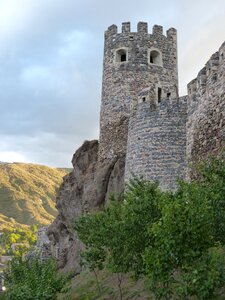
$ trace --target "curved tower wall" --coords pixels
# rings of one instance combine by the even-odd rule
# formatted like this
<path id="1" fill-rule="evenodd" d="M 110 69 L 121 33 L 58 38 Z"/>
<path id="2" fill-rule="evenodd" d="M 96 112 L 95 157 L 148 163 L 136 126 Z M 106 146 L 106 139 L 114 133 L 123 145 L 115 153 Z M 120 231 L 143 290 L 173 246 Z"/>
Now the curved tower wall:
<path id="1" fill-rule="evenodd" d="M 130 113 L 130 106 L 137 100 L 139 91 L 150 87 L 152 98 L 163 98 L 167 97 L 173 99 L 178 97 L 177 58 L 177 52 L 176 31 L 173 27 L 168 30 L 165 37 L 162 26 L 155 25 L 151 33 L 148 33 L 147 23 L 143 22 L 139 22 L 137 28 L 137 32 L 130 32 L 130 22 L 122 23 L 122 32 L 118 34 L 117 25 L 111 25 L 105 33 L 103 73 L 102 96 L 100 123 L 99 162 L 126 154 L 128 129 Z"/>
<path id="2" fill-rule="evenodd" d="M 177 186 L 177 178 L 184 178 L 186 170 L 186 132 L 187 110 L 187 96 L 171 100 L 163 99 L 158 105 L 148 97 L 144 103 L 140 101 L 133 107 L 130 119 L 127 150 L 125 176 L 125 182 L 134 176 L 133 175 L 154 181 L 158 181 L 161 188 L 165 190 L 174 190 Z M 143 96 L 144 90 L 139 95 Z"/>

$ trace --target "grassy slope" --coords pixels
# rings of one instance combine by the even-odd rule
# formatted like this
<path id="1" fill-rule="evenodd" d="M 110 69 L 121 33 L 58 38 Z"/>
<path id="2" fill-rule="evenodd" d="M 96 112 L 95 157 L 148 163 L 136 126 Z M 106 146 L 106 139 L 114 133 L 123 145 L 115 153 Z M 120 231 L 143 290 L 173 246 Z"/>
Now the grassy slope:
<path id="1" fill-rule="evenodd" d="M 94 274 L 87 271 L 82 272 L 81 274 L 75 277 L 72 281 L 71 287 L 66 293 L 58 295 L 57 300 L 117 300 L 121 299 L 119 295 L 116 275 L 109 274 L 106 270 L 98 272 L 98 279 L 100 284 L 101 290 L 101 294 L 99 294 Z M 147 279 L 143 280 L 135 281 L 127 276 L 123 281 L 122 286 L 123 300 L 153 300 L 155 299 L 153 295 L 149 289 L 149 283 Z M 225 292 L 222 290 L 217 293 L 221 294 L 212 298 L 212 300 L 225 300 Z M 197 298 L 193 297 L 192 300 L 197 300 Z"/>
<path id="2" fill-rule="evenodd" d="M 55 205 L 56 192 L 62 181 L 63 176 L 67 173 L 67 169 L 56 169 L 34 164 L 15 163 L 11 164 L 0 164 L 0 229 L 13 225 L 21 226 L 34 224 L 41 225 L 47 225 L 52 222 L 57 213 Z"/>
<path id="3" fill-rule="evenodd" d="M 66 294 L 62 294 L 58 296 L 57 300 L 116 300 L 120 299 L 119 294 L 116 274 L 112 275 L 105 271 L 98 272 L 98 279 L 100 284 L 101 290 L 101 294 L 99 294 L 94 273 L 90 273 L 89 271 L 84 271 L 79 275 L 75 277 L 72 281 L 71 287 Z M 151 293 L 147 291 L 146 284 L 140 280 L 136 283 L 133 279 L 126 277 L 123 281 L 122 286 L 123 300 L 151 300 L 155 299 L 151 296 Z"/>

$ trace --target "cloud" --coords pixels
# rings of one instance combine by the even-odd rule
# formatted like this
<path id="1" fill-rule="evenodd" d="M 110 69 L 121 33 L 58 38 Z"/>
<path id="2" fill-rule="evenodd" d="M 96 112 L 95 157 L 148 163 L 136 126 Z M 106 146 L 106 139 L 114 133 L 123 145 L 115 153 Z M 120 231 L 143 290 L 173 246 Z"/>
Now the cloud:
<path id="1" fill-rule="evenodd" d="M 132 30 L 136 31 L 136 25 L 138 21 L 149 21 L 149 32 L 154 24 L 161 24 L 167 29 L 172 26 L 178 28 L 180 84 L 182 93 L 185 93 L 185 87 L 189 80 L 195 77 L 197 73 L 207 60 L 212 51 L 215 52 L 221 40 L 225 35 L 224 16 L 225 2 L 218 0 L 217 5 L 209 0 L 189 1 L 182 0 L 162 1 L 158 3 L 152 0 L 143 0 L 140 5 L 135 1 L 127 0 L 121 1 L 89 0 L 1 0 L 0 5 L 0 105 L 1 112 L 0 125 L 0 160 L 11 155 L 15 157 L 13 153 L 17 153 L 23 160 L 59 166 L 69 165 L 73 152 L 84 140 L 98 137 L 102 69 L 103 37 L 104 30 L 114 22 L 119 28 L 122 21 L 132 21 Z"/>

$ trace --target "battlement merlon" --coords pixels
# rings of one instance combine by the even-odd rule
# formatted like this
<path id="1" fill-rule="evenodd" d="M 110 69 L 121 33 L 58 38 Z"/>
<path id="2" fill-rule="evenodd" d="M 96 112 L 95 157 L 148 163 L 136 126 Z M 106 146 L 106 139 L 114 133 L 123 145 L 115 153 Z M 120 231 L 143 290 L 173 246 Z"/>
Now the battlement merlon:
<path id="1" fill-rule="evenodd" d="M 109 37 L 110 36 L 114 35 L 118 33 L 118 29 L 116 25 L 114 24 L 110 26 L 109 26 L 107 30 L 105 32 L 105 38 Z"/>
<path id="2" fill-rule="evenodd" d="M 173 27 L 169 28 L 166 32 L 168 40 L 169 39 L 174 40 L 172 41 L 176 43 L 177 41 L 177 30 L 174 28 Z"/>
<path id="3" fill-rule="evenodd" d="M 123 22 L 122 25 L 122 33 L 130 33 L 130 28 L 131 30 L 130 26 L 130 22 Z"/>
<path id="4" fill-rule="evenodd" d="M 197 91 L 197 78 L 195 78 L 190 82 L 189 82 L 187 86 L 188 94 L 190 97 L 193 93 L 194 95 Z"/>
<path id="5" fill-rule="evenodd" d="M 144 33 L 148 34 L 148 23 L 146 22 L 138 22 L 137 27 L 138 34 L 139 33 Z"/>
<path id="6" fill-rule="evenodd" d="M 153 27 L 152 34 L 155 35 L 163 35 L 163 26 L 159 25 L 154 25 Z"/>
<path id="7" fill-rule="evenodd" d="M 121 28 L 121 32 L 118 32 L 118 27 L 114 24 L 108 27 L 108 28 L 105 32 L 105 38 L 107 38 L 111 36 L 123 34 L 151 34 L 157 36 L 163 35 L 163 26 L 159 25 L 154 25 L 152 29 L 152 32 L 148 32 L 148 24 L 149 23 L 140 21 L 137 25 L 137 31 L 135 32 L 131 32 L 131 23 L 129 22 L 123 22 Z M 174 28 L 169 28 L 166 32 L 166 37 L 176 43 L 177 39 L 177 30 Z"/>

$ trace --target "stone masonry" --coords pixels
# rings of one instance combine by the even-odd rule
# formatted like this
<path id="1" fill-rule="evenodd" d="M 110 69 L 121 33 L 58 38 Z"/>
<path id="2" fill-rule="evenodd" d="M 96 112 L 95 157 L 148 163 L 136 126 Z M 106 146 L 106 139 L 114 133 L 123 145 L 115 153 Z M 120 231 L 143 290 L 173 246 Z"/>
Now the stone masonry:
<path id="1" fill-rule="evenodd" d="M 178 94 L 177 51 L 177 38 L 175 28 L 170 28 L 164 36 L 162 26 L 155 25 L 150 34 L 146 22 L 139 22 L 137 26 L 137 32 L 130 32 L 130 22 L 122 23 L 122 30 L 119 34 L 116 25 L 111 25 L 105 33 L 102 92 L 102 99 L 100 121 L 100 134 L 98 158 L 99 163 L 111 160 L 116 157 L 126 156 L 125 173 L 125 181 L 129 180 L 133 175 L 140 176 L 150 180 L 157 180 L 163 189 L 175 189 L 177 178 L 185 178 L 187 174 L 187 167 L 189 163 L 197 160 L 209 152 L 219 153 L 224 145 L 224 131 L 225 111 L 224 102 L 225 87 L 224 80 L 225 76 L 224 45 L 211 58 L 193 81 L 188 86 L 188 96 L 180 98 Z"/>
<path id="2" fill-rule="evenodd" d="M 176 179 L 179 178 L 184 177 L 186 166 L 185 160 L 186 142 L 186 134 L 187 96 L 173 101 L 168 101 L 168 99 L 164 99 L 157 105 L 147 101 L 138 103 L 138 104 L 132 112 L 130 118 L 126 160 L 126 180 L 130 179 L 133 175 L 139 176 L 156 181 L 160 183 L 161 188 L 166 189 L 176 189 Z"/>
<path id="3" fill-rule="evenodd" d="M 139 22 L 137 28 L 137 32 L 130 32 L 130 22 L 122 23 L 122 32 L 118 33 L 116 25 L 111 25 L 105 33 L 102 93 L 102 99 L 100 123 L 99 161 L 109 160 L 113 158 L 126 154 L 128 127 L 130 112 L 130 106 L 133 101 L 137 100 L 137 96 L 140 91 L 145 88 L 150 88 L 151 92 L 155 98 L 178 98 L 177 56 L 176 29 L 170 28 L 167 32 L 167 36 L 163 35 L 163 30 L 162 26 L 154 26 L 151 34 L 148 33 L 148 27 L 146 22 Z"/>
<path id="4" fill-rule="evenodd" d="M 188 110 L 187 133 L 187 157 L 188 163 L 192 164 L 200 159 L 204 159 L 211 153 L 218 155 L 225 149 L 225 43 L 223 43 L 219 50 L 213 54 L 203 69 L 199 72 L 197 77 L 188 84 Z"/>
<path id="5" fill-rule="evenodd" d="M 84 214 L 98 210 L 106 205 L 111 193 L 120 194 L 124 188 L 124 180 L 128 181 L 132 176 L 140 176 L 150 180 L 157 180 L 161 188 L 165 190 L 172 190 L 176 189 L 177 176 L 183 178 L 190 174 L 188 166 L 212 153 L 219 155 L 225 147 L 225 42 L 220 48 L 210 59 L 195 79 L 188 84 L 188 96 L 178 97 L 177 53 L 176 30 L 171 27 L 164 36 L 162 27 L 155 25 L 151 33 L 148 33 L 147 23 L 139 22 L 137 32 L 130 32 L 130 22 L 122 23 L 122 32 L 118 33 L 116 25 L 111 25 L 105 33 L 104 59 L 100 127 L 100 141 L 86 141 L 76 152 L 73 157 L 73 171 L 64 177 L 56 203 L 59 214 L 48 230 L 48 235 L 51 242 L 52 256 L 58 260 L 58 266 L 61 271 L 75 275 L 81 271 L 80 260 L 80 251 L 83 247 L 73 228 L 74 221 Z"/>

